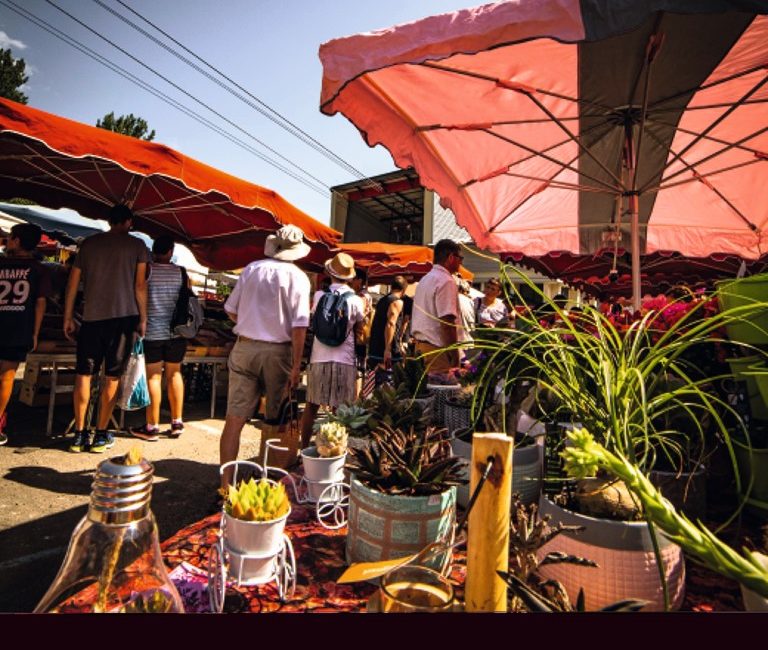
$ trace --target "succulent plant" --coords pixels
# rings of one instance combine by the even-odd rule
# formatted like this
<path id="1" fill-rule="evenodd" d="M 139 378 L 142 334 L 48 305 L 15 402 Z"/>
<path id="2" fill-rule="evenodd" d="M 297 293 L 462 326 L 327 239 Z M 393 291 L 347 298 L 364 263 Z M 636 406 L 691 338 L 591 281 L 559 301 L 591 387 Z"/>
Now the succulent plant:
<path id="1" fill-rule="evenodd" d="M 313 430 L 317 433 L 325 423 L 334 422 L 341 424 L 346 428 L 349 435 L 360 435 L 364 432 L 367 433 L 367 424 L 371 414 L 368 410 L 358 403 L 351 404 L 342 404 L 338 406 L 335 413 L 329 413 L 324 417 L 316 421 L 313 426 Z"/>
<path id="2" fill-rule="evenodd" d="M 240 481 L 237 488 L 229 486 L 225 507 L 226 513 L 237 519 L 248 521 L 270 521 L 280 518 L 289 512 L 290 508 L 289 501 L 284 485 L 280 483 L 273 483 L 265 479 L 257 481 L 252 477 L 247 481 Z"/>
<path id="3" fill-rule="evenodd" d="M 350 457 L 347 462 L 348 469 L 354 473 L 355 478 L 368 487 L 385 493 L 417 496 L 421 496 L 441 493 L 451 486 L 467 483 L 460 477 L 462 459 L 453 456 L 445 429 L 427 428 L 419 431 L 414 426 L 407 430 L 393 428 L 385 423 L 371 433 L 372 445 L 365 449 L 350 449 Z"/>
<path id="4" fill-rule="evenodd" d="M 374 390 L 371 397 L 364 402 L 364 406 L 369 412 L 369 418 L 367 423 L 368 433 L 384 425 L 394 429 L 408 430 L 412 428 L 423 431 L 429 424 L 428 419 L 419 403 L 412 399 L 412 395 L 402 385 L 396 389 L 388 385 L 382 385 Z"/>
<path id="5" fill-rule="evenodd" d="M 394 385 L 403 390 L 406 396 L 410 398 L 422 398 L 428 395 L 425 365 L 423 359 L 414 359 L 406 358 L 403 363 L 394 365 L 393 372 L 393 379 Z"/>
<path id="6" fill-rule="evenodd" d="M 315 443 L 319 456 L 326 458 L 340 456 L 346 452 L 348 440 L 347 428 L 342 424 L 333 421 L 322 424 L 315 437 Z"/>

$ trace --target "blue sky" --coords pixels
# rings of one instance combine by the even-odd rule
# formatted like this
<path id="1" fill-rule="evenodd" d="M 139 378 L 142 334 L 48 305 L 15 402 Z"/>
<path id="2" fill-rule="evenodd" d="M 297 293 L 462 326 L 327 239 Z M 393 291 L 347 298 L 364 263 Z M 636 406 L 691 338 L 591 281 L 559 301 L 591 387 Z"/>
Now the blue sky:
<path id="1" fill-rule="evenodd" d="M 127 4 L 368 176 L 394 170 L 390 154 L 380 146 L 370 150 L 354 127 L 343 116 L 324 116 L 318 111 L 322 71 L 317 52 L 322 43 L 341 36 L 370 31 L 477 4 L 471 0 L 269 0 L 123 0 Z M 318 220 L 329 223 L 330 195 L 316 192 L 146 92 L 12 11 L 3 1 L 0 5 L 0 47 L 10 47 L 14 55 L 25 59 L 31 77 L 25 89 L 31 106 L 90 124 L 109 112 L 140 115 L 157 131 L 155 140 L 229 173 L 270 188 Z M 356 180 L 355 176 L 333 163 L 153 43 L 91 0 L 53 0 L 55 3 L 192 94 L 316 177 L 327 187 Z M 13 0 L 18 5 L 226 129 L 268 155 L 276 157 L 104 41 L 44 0 Z M 114 0 L 101 0 L 157 36 L 162 37 Z"/>

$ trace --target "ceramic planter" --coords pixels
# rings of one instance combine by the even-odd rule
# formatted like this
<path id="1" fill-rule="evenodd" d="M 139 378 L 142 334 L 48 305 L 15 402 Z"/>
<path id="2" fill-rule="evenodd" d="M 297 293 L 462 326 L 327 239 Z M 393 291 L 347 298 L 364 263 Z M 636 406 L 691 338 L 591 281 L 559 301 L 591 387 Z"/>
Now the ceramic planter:
<path id="1" fill-rule="evenodd" d="M 315 446 L 311 446 L 301 451 L 302 463 L 307 484 L 308 498 L 311 502 L 317 502 L 325 488 L 334 483 L 344 482 L 344 469 L 347 453 L 333 457 L 320 457 Z"/>
<path id="2" fill-rule="evenodd" d="M 723 310 L 748 305 L 758 302 L 765 302 L 768 295 L 768 274 L 759 274 L 753 276 L 717 283 L 718 299 Z M 753 314 L 738 321 L 726 324 L 726 329 L 729 339 L 743 343 L 763 345 L 768 344 L 768 309 L 762 309 Z"/>
<path id="3" fill-rule="evenodd" d="M 551 516 L 551 525 L 556 526 L 558 522 L 586 527 L 582 533 L 561 533 L 538 551 L 540 560 L 548 553 L 557 551 L 586 558 L 597 563 L 599 567 L 586 567 L 568 564 L 555 564 L 542 566 L 539 571 L 544 578 L 558 580 L 565 588 L 571 601 L 575 603 L 580 587 L 584 589 L 586 610 L 597 610 L 620 600 L 632 598 L 650 601 L 641 611 L 663 611 L 664 605 L 663 593 L 650 534 L 646 522 L 625 522 L 594 518 L 567 510 L 542 496 L 539 506 L 539 516 Z M 682 605 L 685 592 L 685 567 L 682 549 L 659 533 L 657 537 L 668 586 L 671 608 L 677 610 Z"/>
<path id="4" fill-rule="evenodd" d="M 542 447 L 535 444 L 524 447 L 514 448 L 513 455 L 512 491 L 519 493 L 524 504 L 536 503 L 541 495 L 543 461 L 542 454 Z M 456 438 L 451 441 L 452 451 L 454 455 L 463 459 L 462 478 L 470 480 L 470 464 L 472 446 L 469 442 Z M 457 487 L 457 500 L 460 506 L 467 508 L 470 496 L 470 485 L 468 484 Z"/>
<path id="5" fill-rule="evenodd" d="M 226 549 L 235 553 L 230 553 L 230 572 L 241 582 L 257 583 L 269 580 L 273 574 L 277 555 L 283 542 L 283 535 L 287 519 L 290 514 L 290 508 L 287 514 L 278 519 L 262 522 L 241 520 L 224 513 L 224 540 Z"/>
<path id="6" fill-rule="evenodd" d="M 385 494 L 364 485 L 353 476 L 350 488 L 346 558 L 348 563 L 393 559 L 417 553 L 429 543 L 440 540 L 448 540 L 452 534 L 456 511 L 456 490 L 453 486 L 439 494 L 427 496 L 406 496 Z M 444 555 L 427 563 L 438 570 L 445 559 Z"/>

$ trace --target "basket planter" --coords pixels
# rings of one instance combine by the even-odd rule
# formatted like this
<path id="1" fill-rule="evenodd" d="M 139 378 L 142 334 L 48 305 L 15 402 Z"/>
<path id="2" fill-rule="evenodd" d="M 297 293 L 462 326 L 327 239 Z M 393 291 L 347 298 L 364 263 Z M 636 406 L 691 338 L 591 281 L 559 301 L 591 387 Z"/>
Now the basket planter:
<path id="1" fill-rule="evenodd" d="M 348 563 L 394 559 L 417 553 L 431 542 L 450 539 L 455 521 L 456 507 L 456 488 L 452 487 L 439 494 L 427 496 L 409 496 L 385 494 L 369 488 L 353 477 L 350 486 L 346 559 Z M 446 558 L 438 556 L 427 564 L 439 569 Z"/>
<path id="2" fill-rule="evenodd" d="M 268 580 L 274 570 L 274 562 L 282 544 L 284 531 L 287 519 L 290 514 L 290 508 L 287 514 L 278 519 L 263 522 L 242 520 L 225 513 L 224 518 L 224 540 L 226 549 L 235 552 L 230 555 L 230 570 L 233 575 L 238 575 L 241 582 Z"/>
<path id="3" fill-rule="evenodd" d="M 679 472 L 656 470 L 651 470 L 648 477 L 652 484 L 658 488 L 666 499 L 670 501 L 677 511 L 683 512 L 690 520 L 704 519 L 706 515 L 706 467 L 700 463 L 693 472 Z"/>
<path id="4" fill-rule="evenodd" d="M 768 274 L 761 274 L 734 280 L 724 281 L 717 283 L 718 299 L 723 310 L 753 304 L 757 302 L 765 302 L 768 295 Z M 725 325 L 729 339 L 750 344 L 768 345 L 768 309 L 762 309 L 750 316 Z"/>
<path id="5" fill-rule="evenodd" d="M 556 526 L 558 522 L 586 527 L 582 533 L 562 533 L 540 549 L 537 554 L 541 560 L 547 553 L 557 551 L 586 558 L 597 563 L 599 567 L 585 567 L 568 564 L 545 565 L 539 569 L 544 578 L 558 580 L 565 588 L 571 601 L 575 602 L 580 588 L 584 588 L 586 609 L 591 611 L 600 609 L 617 601 L 632 598 L 650 601 L 642 611 L 664 611 L 663 591 L 649 530 L 646 522 L 625 522 L 594 518 L 567 510 L 542 496 L 539 506 L 539 516 L 551 516 L 551 525 Z M 682 604 L 685 592 L 685 567 L 682 549 L 659 533 L 657 537 L 668 586 L 671 609 L 678 610 Z"/>
<path id="6" fill-rule="evenodd" d="M 541 493 L 542 481 L 542 448 L 538 445 L 531 445 L 523 447 L 515 448 L 513 452 L 512 493 L 519 493 L 524 504 L 534 503 L 538 501 Z M 472 444 L 455 437 L 451 442 L 453 454 L 463 459 L 462 478 L 469 480 Z M 457 500 L 460 506 L 467 508 L 470 496 L 470 485 L 468 484 L 457 487 Z"/>
<path id="7" fill-rule="evenodd" d="M 470 428 L 471 424 L 471 405 L 462 405 L 456 404 L 448 400 L 444 407 L 444 424 L 450 436 L 460 430 Z"/>
<path id="8" fill-rule="evenodd" d="M 431 392 L 434 397 L 434 402 L 432 416 L 432 424 L 437 427 L 441 427 L 445 426 L 445 408 L 447 403 L 447 399 L 460 391 L 462 387 L 459 385 L 447 385 L 427 384 L 427 389 Z"/>
<path id="9" fill-rule="evenodd" d="M 412 402 L 419 405 L 422 410 L 422 414 L 426 417 L 427 421 L 432 422 L 434 415 L 435 401 L 435 397 L 432 393 L 426 396 L 418 398 L 413 398 Z"/>
<path id="10" fill-rule="evenodd" d="M 304 469 L 304 475 L 307 481 L 308 498 L 312 502 L 317 502 L 325 489 L 330 485 L 344 481 L 344 469 L 347 453 L 333 457 L 320 457 L 315 446 L 311 446 L 301 451 L 302 462 Z"/>

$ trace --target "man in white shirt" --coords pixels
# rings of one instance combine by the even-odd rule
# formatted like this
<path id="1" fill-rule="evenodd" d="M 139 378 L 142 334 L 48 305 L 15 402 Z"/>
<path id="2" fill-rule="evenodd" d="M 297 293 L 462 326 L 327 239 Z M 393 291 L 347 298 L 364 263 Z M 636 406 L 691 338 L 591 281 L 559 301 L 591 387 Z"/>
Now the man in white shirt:
<path id="1" fill-rule="evenodd" d="M 365 308 L 363 301 L 348 284 L 355 276 L 354 259 L 346 253 L 340 253 L 325 263 L 325 270 L 332 280 L 329 290 L 330 294 L 349 295 L 345 298 L 347 307 L 346 334 L 339 345 L 329 345 L 320 340 L 321 334 L 317 325 L 317 319 L 324 317 L 316 311 L 323 308 L 323 304 L 317 304 L 315 312 L 315 336 L 313 342 L 309 368 L 306 404 L 301 423 L 302 449 L 309 446 L 314 422 L 321 404 L 335 409 L 339 404 L 352 402 L 355 398 L 357 377 L 355 347 L 355 329 L 364 320 Z"/>
<path id="2" fill-rule="evenodd" d="M 436 351 L 455 344 L 458 338 L 459 313 L 458 290 L 453 274 L 458 273 L 463 257 L 458 244 L 450 239 L 442 239 L 434 246 L 434 267 L 419 282 L 415 293 L 411 329 L 416 342 L 415 351 L 417 355 L 425 355 L 425 362 L 428 372 L 439 373 L 459 366 L 459 351 L 455 348 L 438 353 Z"/>
<path id="3" fill-rule="evenodd" d="M 310 282 L 305 273 L 291 262 L 306 257 L 311 248 L 303 242 L 303 232 L 297 226 L 287 225 L 266 239 L 264 253 L 269 257 L 251 263 L 242 272 L 224 307 L 228 315 L 236 324 L 233 331 L 238 337 L 228 359 L 229 384 L 226 420 L 220 443 L 220 464 L 237 459 L 242 428 L 253 415 L 262 396 L 266 397 L 266 420 L 274 420 L 278 417 L 281 404 L 298 384 L 305 337 L 309 321 L 310 295 Z M 229 471 L 222 478 L 222 487 L 226 487 L 232 479 Z"/>
<path id="4" fill-rule="evenodd" d="M 460 326 L 458 334 L 458 340 L 467 346 L 462 348 L 463 355 L 467 355 L 467 349 L 471 347 L 473 340 L 472 332 L 475 326 L 475 313 L 474 304 L 470 296 L 470 283 L 458 276 L 457 274 L 456 278 L 458 289 L 458 294 L 460 318 Z"/>

